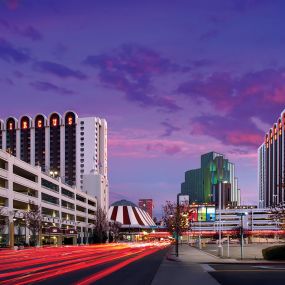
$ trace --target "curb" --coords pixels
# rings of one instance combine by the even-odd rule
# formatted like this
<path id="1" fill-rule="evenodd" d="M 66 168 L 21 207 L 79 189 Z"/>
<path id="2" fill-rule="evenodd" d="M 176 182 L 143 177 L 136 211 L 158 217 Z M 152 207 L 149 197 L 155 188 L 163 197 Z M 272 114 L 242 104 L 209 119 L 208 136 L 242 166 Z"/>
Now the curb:
<path id="1" fill-rule="evenodd" d="M 181 260 L 177 257 L 171 257 L 170 254 L 167 254 L 166 257 L 167 260 L 177 262 L 181 262 Z"/>

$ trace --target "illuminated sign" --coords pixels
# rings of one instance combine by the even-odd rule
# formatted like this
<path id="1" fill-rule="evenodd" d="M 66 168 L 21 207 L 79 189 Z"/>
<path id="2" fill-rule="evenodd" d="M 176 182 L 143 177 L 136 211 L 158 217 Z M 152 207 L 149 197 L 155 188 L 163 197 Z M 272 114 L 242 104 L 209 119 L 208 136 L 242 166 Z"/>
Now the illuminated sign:
<path id="1" fill-rule="evenodd" d="M 27 121 L 23 121 L 22 124 L 22 129 L 27 129 L 28 127 L 28 122 Z"/>
<path id="2" fill-rule="evenodd" d="M 37 122 L 37 126 L 38 128 L 42 128 L 43 124 L 42 120 L 38 120 Z"/>
<path id="3" fill-rule="evenodd" d="M 57 125 L 58 127 L 58 119 L 57 118 L 53 118 L 52 121 L 52 126 L 56 127 Z"/>
<path id="4" fill-rule="evenodd" d="M 215 207 L 207 207 L 206 218 L 207 221 L 215 221 L 216 216 Z"/>
<path id="5" fill-rule="evenodd" d="M 73 123 L 73 118 L 72 117 L 68 117 L 67 121 L 68 125 L 72 125 Z"/>
<path id="6" fill-rule="evenodd" d="M 189 195 L 179 195 L 179 202 L 180 206 L 182 204 L 189 204 Z"/>
<path id="7" fill-rule="evenodd" d="M 204 206 L 200 207 L 198 209 L 198 221 L 206 221 L 206 207 Z"/>
<path id="8" fill-rule="evenodd" d="M 216 210 L 214 206 L 200 206 L 202 205 L 195 206 L 191 205 L 191 212 L 189 215 L 189 220 L 191 220 L 194 222 L 200 221 L 203 222 L 208 222 L 215 221 L 216 219 Z"/>
<path id="9" fill-rule="evenodd" d="M 50 227 L 49 229 L 49 233 L 54 234 L 60 234 L 61 232 L 61 230 L 59 228 L 55 227 Z"/>

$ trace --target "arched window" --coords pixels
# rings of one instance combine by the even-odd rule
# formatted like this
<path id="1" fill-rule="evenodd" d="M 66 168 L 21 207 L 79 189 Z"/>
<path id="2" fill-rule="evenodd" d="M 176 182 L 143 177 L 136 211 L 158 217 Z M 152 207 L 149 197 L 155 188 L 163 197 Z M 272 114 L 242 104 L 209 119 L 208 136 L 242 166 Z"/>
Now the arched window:
<path id="1" fill-rule="evenodd" d="M 25 161 L 29 163 L 31 162 L 30 158 L 31 140 L 30 142 L 31 136 L 30 128 L 31 126 L 31 121 L 29 117 L 27 116 L 23 116 L 20 121 L 20 142 L 21 140 L 20 147 L 20 156 L 21 160 Z"/>
<path id="2" fill-rule="evenodd" d="M 45 137 L 46 139 L 45 132 L 46 120 L 44 116 L 40 114 L 36 116 L 34 121 L 35 123 L 35 164 L 41 167 L 44 172 L 46 170 L 45 163 L 46 165 L 45 156 L 45 151 L 46 153 L 45 144 Z"/>
<path id="3" fill-rule="evenodd" d="M 54 113 L 50 115 L 50 121 L 49 119 L 50 127 L 50 171 L 54 171 L 55 172 L 60 173 L 60 139 L 61 141 L 60 127 L 61 123 L 59 114 L 55 113 Z"/>
<path id="4" fill-rule="evenodd" d="M 7 130 L 6 137 L 6 148 L 7 152 L 8 152 L 14 156 L 16 156 L 16 119 L 11 117 L 7 119 L 6 124 L 6 132 Z"/>
<path id="5" fill-rule="evenodd" d="M 76 184 L 76 114 L 73 112 L 67 112 L 64 119 L 65 123 L 65 175 L 64 173 L 65 177 L 64 179 L 67 184 L 74 185 Z"/>

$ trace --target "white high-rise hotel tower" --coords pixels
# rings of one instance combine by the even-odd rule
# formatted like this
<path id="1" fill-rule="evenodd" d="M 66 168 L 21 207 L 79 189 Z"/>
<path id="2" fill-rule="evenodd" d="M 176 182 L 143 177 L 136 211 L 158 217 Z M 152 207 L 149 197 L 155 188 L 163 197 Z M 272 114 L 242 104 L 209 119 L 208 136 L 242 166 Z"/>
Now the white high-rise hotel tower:
<path id="1" fill-rule="evenodd" d="M 32 118 L 26 115 L 19 118 L 10 117 L 5 120 L 0 120 L 0 148 L 7 151 L 18 158 L 36 166 L 41 166 L 42 170 L 53 176 L 59 177 L 64 182 L 81 190 L 88 189 L 94 189 L 92 193 L 87 193 L 97 197 L 98 205 L 107 211 L 109 203 L 107 156 L 107 120 L 96 117 L 79 118 L 77 114 L 72 111 L 67 111 L 62 117 L 59 113 L 53 112 L 47 118 L 44 114 L 39 114 Z"/>
<path id="2" fill-rule="evenodd" d="M 285 203 L 285 190 L 284 186 L 285 172 L 285 109 L 281 114 L 276 123 L 274 123 L 272 128 L 266 133 L 264 142 L 258 149 L 258 172 L 259 194 L 259 207 L 268 207 L 273 206 L 277 204 L 281 204 Z"/>

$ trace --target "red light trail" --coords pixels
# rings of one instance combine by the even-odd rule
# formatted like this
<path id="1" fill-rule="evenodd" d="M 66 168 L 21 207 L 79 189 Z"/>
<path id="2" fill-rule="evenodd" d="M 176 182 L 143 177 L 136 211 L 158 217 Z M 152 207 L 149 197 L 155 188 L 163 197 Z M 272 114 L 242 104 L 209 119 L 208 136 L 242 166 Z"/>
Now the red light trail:
<path id="1" fill-rule="evenodd" d="M 5 251 L 1 252 L 0 276 L 0 284 L 7 285 L 18 284 L 16 285 L 35 283 L 51 278 L 55 278 L 73 272 L 114 262 L 119 262 L 109 267 L 87 277 L 75 284 L 90 284 L 126 266 L 131 263 L 168 246 L 168 243 L 148 243 L 144 244 L 113 244 L 86 246 L 56 247 L 42 248 L 26 249 L 19 251 Z"/>

